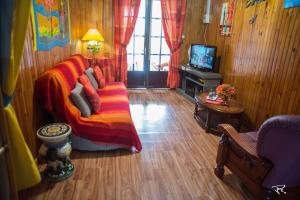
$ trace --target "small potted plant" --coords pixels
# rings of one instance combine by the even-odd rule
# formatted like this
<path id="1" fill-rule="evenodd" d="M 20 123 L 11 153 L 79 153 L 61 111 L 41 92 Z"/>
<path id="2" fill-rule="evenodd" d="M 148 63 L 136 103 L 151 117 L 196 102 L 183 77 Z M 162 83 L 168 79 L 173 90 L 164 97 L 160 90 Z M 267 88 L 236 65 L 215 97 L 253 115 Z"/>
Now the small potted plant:
<path id="1" fill-rule="evenodd" d="M 234 97 L 235 95 L 235 88 L 229 84 L 221 84 L 223 85 L 219 85 L 216 89 L 216 94 L 223 100 L 223 104 L 225 105 L 229 105 L 229 103 L 230 99 Z"/>

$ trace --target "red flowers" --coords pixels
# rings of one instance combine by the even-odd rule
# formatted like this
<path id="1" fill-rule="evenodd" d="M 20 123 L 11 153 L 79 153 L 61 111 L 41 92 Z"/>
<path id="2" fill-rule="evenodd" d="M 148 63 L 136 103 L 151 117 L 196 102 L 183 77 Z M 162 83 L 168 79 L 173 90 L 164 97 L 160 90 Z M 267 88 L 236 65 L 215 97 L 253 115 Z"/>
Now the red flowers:
<path id="1" fill-rule="evenodd" d="M 225 101 L 227 101 L 233 97 L 235 96 L 235 92 L 236 92 L 234 87 L 228 84 L 221 84 L 223 85 L 219 85 L 216 89 L 216 94 L 220 97 Z"/>

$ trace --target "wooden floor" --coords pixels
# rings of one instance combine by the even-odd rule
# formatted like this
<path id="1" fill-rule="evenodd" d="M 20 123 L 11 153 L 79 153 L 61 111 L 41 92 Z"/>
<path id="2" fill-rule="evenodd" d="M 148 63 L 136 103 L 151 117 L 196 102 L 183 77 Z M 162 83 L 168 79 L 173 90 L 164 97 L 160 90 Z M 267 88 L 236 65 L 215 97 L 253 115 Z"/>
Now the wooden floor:
<path id="1" fill-rule="evenodd" d="M 213 173 L 215 163 L 218 141 L 218 137 L 204 132 L 193 118 L 193 104 L 174 91 L 166 90 L 129 90 L 131 112 L 143 146 L 142 152 L 135 154 L 126 151 L 96 152 L 72 152 L 72 161 L 75 166 L 74 175 L 66 181 L 55 183 L 44 181 L 32 189 L 20 193 L 21 199 L 57 199 L 106 199 L 110 200 L 161 199 L 179 200 L 202 199 L 226 199 L 230 200 L 239 199 L 249 199 L 239 180 L 226 169 L 224 181 L 220 181 Z"/>

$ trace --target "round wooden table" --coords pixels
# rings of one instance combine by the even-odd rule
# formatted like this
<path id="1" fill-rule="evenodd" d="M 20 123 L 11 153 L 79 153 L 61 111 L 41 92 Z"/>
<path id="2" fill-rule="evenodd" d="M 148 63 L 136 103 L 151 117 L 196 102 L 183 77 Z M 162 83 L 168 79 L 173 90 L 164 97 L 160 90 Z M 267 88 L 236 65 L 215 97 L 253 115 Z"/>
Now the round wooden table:
<path id="1" fill-rule="evenodd" d="M 227 117 L 225 116 L 230 117 L 237 118 L 239 122 L 236 128 L 239 130 L 241 125 L 242 120 L 241 116 L 244 110 L 243 106 L 237 101 L 233 99 L 229 101 L 229 105 L 220 105 L 209 103 L 206 101 L 208 94 L 209 93 L 202 93 L 195 97 L 195 104 L 194 117 L 197 121 L 206 131 L 206 132 L 210 132 L 215 133 L 219 135 L 219 134 L 216 128 L 211 127 L 211 120 L 212 114 L 221 115 L 222 115 L 222 118 Z M 207 112 L 205 120 L 201 119 L 200 114 L 203 110 Z"/>

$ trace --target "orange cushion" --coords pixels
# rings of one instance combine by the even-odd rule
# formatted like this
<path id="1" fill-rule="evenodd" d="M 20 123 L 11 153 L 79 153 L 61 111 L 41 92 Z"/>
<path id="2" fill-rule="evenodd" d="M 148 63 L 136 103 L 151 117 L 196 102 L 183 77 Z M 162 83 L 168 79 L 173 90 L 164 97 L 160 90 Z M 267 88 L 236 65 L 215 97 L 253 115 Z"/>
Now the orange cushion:
<path id="1" fill-rule="evenodd" d="M 96 91 L 90 82 L 88 78 L 85 74 L 84 74 L 79 77 L 79 80 L 82 84 L 84 88 L 83 88 L 86 95 L 88 99 L 90 104 L 91 104 L 93 112 L 97 114 L 101 113 L 100 112 L 100 107 L 101 105 L 100 98 L 97 93 Z"/>
<path id="2" fill-rule="evenodd" d="M 83 74 L 80 76 L 79 75 L 79 79 L 78 77 L 80 83 L 83 85 L 91 84 L 89 79 L 88 79 L 87 75 Z"/>
<path id="3" fill-rule="evenodd" d="M 97 81 L 100 86 L 100 88 L 106 87 L 105 86 L 105 79 L 101 70 L 99 67 L 100 66 L 96 66 L 93 68 L 95 77 Z"/>

